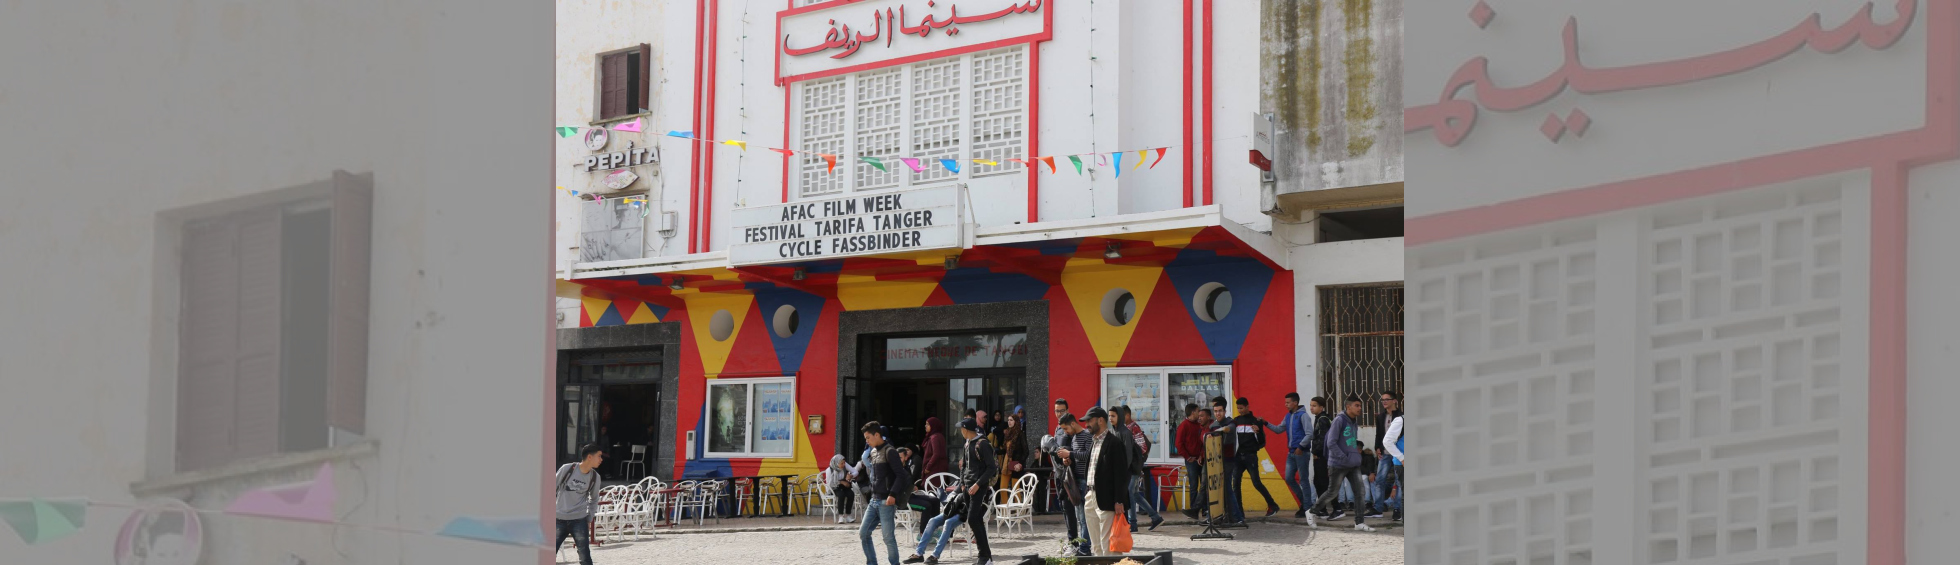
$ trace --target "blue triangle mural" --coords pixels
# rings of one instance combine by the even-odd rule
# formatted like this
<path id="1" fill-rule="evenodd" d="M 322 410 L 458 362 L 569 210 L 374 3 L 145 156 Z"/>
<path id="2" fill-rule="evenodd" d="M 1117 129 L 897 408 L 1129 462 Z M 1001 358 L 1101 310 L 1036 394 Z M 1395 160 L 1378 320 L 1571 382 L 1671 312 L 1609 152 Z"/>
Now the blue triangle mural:
<path id="1" fill-rule="evenodd" d="M 732 476 L 732 466 L 727 459 L 707 459 L 705 455 L 708 438 L 706 427 L 708 408 L 706 399 L 704 397 L 694 429 L 696 438 L 694 453 L 695 459 L 683 463 L 682 479 L 728 478 Z"/>
<path id="2" fill-rule="evenodd" d="M 1270 287 L 1275 272 L 1255 259 L 1221 257 L 1211 251 L 1185 248 L 1165 270 L 1197 330 L 1214 358 L 1224 363 L 1237 359 L 1254 320 Z M 1216 322 L 1207 322 L 1198 316 L 1192 304 L 1192 296 L 1201 286 L 1213 282 L 1222 284 L 1230 291 L 1233 304 L 1225 317 Z"/>
<path id="3" fill-rule="evenodd" d="M 672 309 L 650 302 L 641 302 L 642 308 L 650 309 L 655 316 L 660 319 L 665 320 L 668 313 Z"/>
<path id="4" fill-rule="evenodd" d="M 996 273 L 984 268 L 960 268 L 947 273 L 939 285 L 954 303 L 963 305 L 984 303 L 1041 300 L 1049 289 L 1048 285 L 1029 276 L 1017 273 Z"/>
<path id="5" fill-rule="evenodd" d="M 755 297 L 766 330 L 773 344 L 782 372 L 789 374 L 799 370 L 804 356 L 808 349 L 825 304 L 825 298 L 800 291 L 784 289 L 765 292 L 756 292 Z M 774 328 L 775 312 L 784 305 L 794 307 L 798 314 L 799 323 L 794 334 L 787 338 L 778 336 Z"/>
<path id="6" fill-rule="evenodd" d="M 616 304 L 609 303 L 604 312 L 599 318 L 594 321 L 594 326 L 596 327 L 625 325 L 625 321 L 620 313 Z"/>

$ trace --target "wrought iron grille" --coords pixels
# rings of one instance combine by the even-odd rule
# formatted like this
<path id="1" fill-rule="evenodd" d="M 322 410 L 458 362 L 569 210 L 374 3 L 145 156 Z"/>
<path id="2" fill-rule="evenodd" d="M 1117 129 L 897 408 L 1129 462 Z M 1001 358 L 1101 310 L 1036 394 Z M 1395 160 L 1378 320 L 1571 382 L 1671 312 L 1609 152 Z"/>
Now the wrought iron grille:
<path id="1" fill-rule="evenodd" d="M 1343 397 L 1355 395 L 1363 399 L 1363 423 L 1373 423 L 1381 412 L 1380 393 L 1387 391 L 1404 391 L 1403 346 L 1403 318 L 1404 290 L 1400 284 L 1392 286 L 1328 287 L 1319 289 L 1321 338 L 1320 357 L 1320 389 L 1333 405 L 1330 410 L 1341 410 Z"/>

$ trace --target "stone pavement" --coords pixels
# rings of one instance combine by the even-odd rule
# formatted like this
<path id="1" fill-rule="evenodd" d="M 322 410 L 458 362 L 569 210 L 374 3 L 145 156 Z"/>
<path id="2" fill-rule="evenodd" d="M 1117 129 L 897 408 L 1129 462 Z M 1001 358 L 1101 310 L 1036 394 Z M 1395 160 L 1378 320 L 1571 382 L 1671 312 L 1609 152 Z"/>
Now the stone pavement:
<path id="1" fill-rule="evenodd" d="M 759 519 L 726 519 L 718 526 L 711 520 L 705 526 L 663 531 L 655 537 L 615 542 L 593 549 L 595 565 L 644 565 L 678 563 L 751 563 L 764 564 L 839 563 L 852 564 L 864 562 L 855 524 L 840 526 L 833 522 L 799 517 Z M 1369 534 L 1352 530 L 1352 521 L 1343 520 L 1339 525 L 1310 529 L 1287 518 L 1258 523 L 1257 518 L 1248 530 L 1227 530 L 1238 538 L 1230 541 L 1193 541 L 1188 538 L 1200 530 L 1194 525 L 1164 524 L 1156 532 L 1140 531 L 1135 535 L 1136 555 L 1172 550 L 1179 565 L 1279 565 L 1283 564 L 1382 565 L 1403 563 L 1403 539 L 1398 527 Z M 991 536 L 996 559 L 1033 554 L 1052 554 L 1063 527 L 1058 517 L 1040 517 L 1034 532 Z M 948 564 L 972 563 L 976 552 L 969 543 L 951 543 L 942 558 Z M 576 555 L 569 545 L 559 555 L 559 563 L 576 563 Z M 882 535 L 873 534 L 880 553 L 880 563 L 884 563 Z M 900 531 L 901 555 L 912 552 Z"/>

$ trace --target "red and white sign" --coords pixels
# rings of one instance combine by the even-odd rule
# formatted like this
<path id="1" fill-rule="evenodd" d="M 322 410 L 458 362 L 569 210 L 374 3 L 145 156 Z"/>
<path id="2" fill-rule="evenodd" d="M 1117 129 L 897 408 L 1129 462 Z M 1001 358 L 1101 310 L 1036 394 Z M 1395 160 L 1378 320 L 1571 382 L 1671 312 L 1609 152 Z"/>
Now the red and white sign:
<path id="1" fill-rule="evenodd" d="M 949 56 L 988 49 L 1045 40 L 1052 35 L 1052 9 L 1048 0 L 837 0 L 778 12 L 777 78 L 781 84 Z"/>

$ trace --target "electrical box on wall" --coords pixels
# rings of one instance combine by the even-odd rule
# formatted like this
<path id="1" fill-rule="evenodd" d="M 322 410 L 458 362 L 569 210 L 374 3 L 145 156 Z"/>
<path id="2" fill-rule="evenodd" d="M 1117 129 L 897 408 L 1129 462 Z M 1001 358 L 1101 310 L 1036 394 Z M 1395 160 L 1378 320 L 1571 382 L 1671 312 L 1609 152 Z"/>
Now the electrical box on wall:
<path id="1" fill-rule="evenodd" d="M 664 235 L 671 235 L 677 231 L 677 212 L 671 211 L 662 212 L 659 220 L 658 231 Z"/>
<path id="2" fill-rule="evenodd" d="M 685 436 L 685 443 L 686 459 L 691 461 L 696 459 L 696 430 L 688 430 Z"/>

